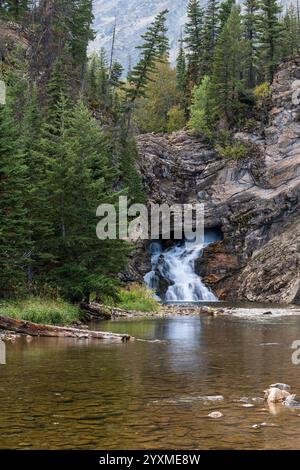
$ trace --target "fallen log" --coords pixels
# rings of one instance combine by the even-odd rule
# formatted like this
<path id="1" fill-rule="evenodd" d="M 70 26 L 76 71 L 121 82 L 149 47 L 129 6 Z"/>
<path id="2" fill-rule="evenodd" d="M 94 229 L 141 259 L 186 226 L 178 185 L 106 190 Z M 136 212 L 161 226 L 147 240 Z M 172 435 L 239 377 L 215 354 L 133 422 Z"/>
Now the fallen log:
<path id="1" fill-rule="evenodd" d="M 65 337 L 81 339 L 96 339 L 108 341 L 117 341 L 126 342 L 135 339 L 128 334 L 119 334 L 107 332 L 85 330 L 71 327 L 61 327 L 57 326 L 36 324 L 28 321 L 18 320 L 12 318 L 0 316 L 0 329 L 11 331 L 31 336 L 50 337 Z"/>
<path id="2" fill-rule="evenodd" d="M 99 304 L 95 302 L 90 302 L 92 303 L 82 303 L 81 302 L 80 307 L 83 312 L 85 316 L 88 320 L 107 320 L 111 319 L 112 315 L 112 309 L 101 304 Z"/>

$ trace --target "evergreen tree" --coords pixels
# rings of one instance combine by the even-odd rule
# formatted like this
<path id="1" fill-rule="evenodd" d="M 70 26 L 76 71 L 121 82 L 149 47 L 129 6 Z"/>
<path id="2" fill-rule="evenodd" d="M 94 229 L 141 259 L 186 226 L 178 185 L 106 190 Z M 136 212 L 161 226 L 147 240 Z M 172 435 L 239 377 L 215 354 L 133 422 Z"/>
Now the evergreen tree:
<path id="1" fill-rule="evenodd" d="M 121 80 L 123 73 L 124 69 L 121 63 L 114 61 L 111 68 L 110 79 L 113 85 L 118 86 L 122 85 L 121 84 Z"/>
<path id="2" fill-rule="evenodd" d="M 187 77 L 186 72 L 186 58 L 184 49 L 183 44 L 183 39 L 180 40 L 180 45 L 176 66 L 176 72 L 177 84 L 178 90 L 184 93 L 186 89 L 186 83 Z"/>
<path id="3" fill-rule="evenodd" d="M 243 31 L 241 21 L 240 8 L 236 6 L 233 8 L 228 20 L 221 33 L 216 48 L 215 57 L 212 80 L 212 96 L 214 97 L 216 117 L 220 119 L 225 119 L 228 125 L 233 124 L 238 119 L 241 105 L 239 100 L 239 96 L 244 86 L 243 78 L 243 74 L 245 66 L 246 44 L 243 38 Z"/>
<path id="4" fill-rule="evenodd" d="M 204 19 L 203 42 L 203 48 L 204 52 L 203 57 L 203 74 L 210 75 L 212 71 L 215 49 L 219 31 L 219 4 L 217 0 L 208 0 L 207 6 L 205 12 Z"/>
<path id="5" fill-rule="evenodd" d="M 132 70 L 128 79 L 129 85 L 127 89 L 127 97 L 132 104 L 138 97 L 144 96 L 146 86 L 148 82 L 150 74 L 155 71 L 156 63 L 157 61 L 166 56 L 169 47 L 168 40 L 166 36 L 167 29 L 166 26 L 166 17 L 169 10 L 164 10 L 155 17 L 155 19 L 146 32 L 142 37 L 144 43 L 138 47 L 141 51 L 141 58 L 137 65 Z"/>
<path id="6" fill-rule="evenodd" d="M 45 182 L 45 171 L 47 167 L 47 162 L 45 158 L 39 154 L 39 144 L 41 136 L 41 125 L 42 119 L 39 109 L 36 86 L 32 86 L 27 89 L 25 111 L 21 127 L 20 147 L 22 150 L 24 160 L 26 167 L 26 189 L 24 193 L 24 202 L 27 213 L 27 231 L 26 238 L 30 247 L 27 258 L 27 283 L 29 291 L 33 291 L 35 285 L 38 281 L 39 274 L 49 256 L 44 247 L 45 242 L 52 232 L 47 216 L 50 209 L 48 201 L 48 188 Z"/>
<path id="7" fill-rule="evenodd" d="M 247 67 L 247 84 L 248 88 L 254 88 L 256 83 L 257 65 L 257 59 L 258 37 L 258 18 L 259 4 L 258 0 L 245 0 L 243 21 L 245 33 L 245 37 L 247 41 L 248 46 Z"/>
<path id="8" fill-rule="evenodd" d="M 128 249 L 124 244 L 118 241 L 101 241 L 96 238 L 95 229 L 97 223 L 96 210 L 99 204 L 107 202 L 114 203 L 117 195 L 113 194 L 112 186 L 116 176 L 111 170 L 110 159 L 110 148 L 97 123 L 91 116 L 87 108 L 81 102 L 73 108 L 68 105 L 63 95 L 57 106 L 57 118 L 53 125 L 45 124 L 40 149 L 40 157 L 47 161 L 46 174 L 49 210 L 47 216 L 52 228 L 52 234 L 46 241 L 47 251 L 50 255 L 44 269 L 45 280 L 61 287 L 63 294 L 73 300 L 88 300 L 91 292 L 101 292 L 109 284 L 112 288 L 112 282 L 108 279 L 124 268 Z"/>
<path id="9" fill-rule="evenodd" d="M 194 85 L 199 83 L 201 76 L 201 72 L 203 48 L 203 11 L 198 0 L 190 0 L 188 5 L 187 16 L 188 20 L 185 29 L 185 37 L 184 39 L 188 53 L 187 60 L 188 64 L 187 69 L 187 78 L 191 87 Z"/>
<path id="10" fill-rule="evenodd" d="M 24 204 L 24 192 L 26 187 L 25 168 L 22 154 L 19 149 L 18 134 L 16 125 L 11 115 L 11 105 L 10 103 L 5 106 L 0 105 L 0 297 L 12 296 L 22 292 L 24 284 L 25 275 L 26 255 L 28 248 L 26 237 L 27 229 L 26 210 Z"/>
<path id="11" fill-rule="evenodd" d="M 73 59 L 80 67 L 82 72 L 86 61 L 88 43 L 94 39 L 94 33 L 92 26 L 94 18 L 93 13 L 93 0 L 74 0 L 70 2 L 73 6 L 73 10 L 69 26 L 71 34 L 70 46 Z"/>
<path id="12" fill-rule="evenodd" d="M 93 16 L 92 11 L 92 0 L 41 0 L 36 9 L 34 28 L 30 29 L 30 43 L 31 47 L 30 62 L 31 75 L 37 82 L 39 89 L 40 101 L 46 98 L 46 94 L 48 82 L 53 74 L 53 68 L 58 61 L 61 61 L 67 71 L 68 80 L 71 85 L 69 88 L 69 94 L 75 96 L 82 87 L 82 81 L 84 76 L 88 43 L 94 36 L 92 25 Z"/>
<path id="13" fill-rule="evenodd" d="M 272 80 L 276 64 L 277 64 L 279 57 L 280 34 L 282 30 L 279 19 L 279 14 L 281 13 L 282 9 L 277 0 L 260 0 L 259 4 L 260 8 L 260 12 L 258 16 L 258 29 L 259 49 L 258 49 L 260 64 L 260 68 L 265 71 L 262 78 L 268 80 Z"/>
<path id="14" fill-rule="evenodd" d="M 31 0 L 4 0 L 0 1 L 0 12 L 1 12 L 5 15 L 10 18 L 12 18 L 17 21 L 21 20 L 25 14 L 29 11 L 29 8 L 31 4 Z"/>
<path id="15" fill-rule="evenodd" d="M 280 40 L 280 57 L 285 58 L 296 55 L 299 49 L 300 42 L 299 25 L 297 11 L 295 7 L 291 4 L 287 9 L 285 14 L 282 20 L 282 32 Z"/>
<path id="16" fill-rule="evenodd" d="M 179 51 L 176 64 L 176 72 L 177 88 L 182 97 L 181 102 L 181 106 L 187 116 L 188 113 L 188 100 L 187 79 L 187 75 L 186 58 L 185 51 L 183 45 L 183 40 L 181 37 Z"/>
<path id="17" fill-rule="evenodd" d="M 226 23 L 229 17 L 232 10 L 232 7 L 236 4 L 236 0 L 224 0 L 220 5 L 219 11 L 220 31 L 222 30 Z"/>
<path id="18" fill-rule="evenodd" d="M 136 140 L 132 132 L 128 133 L 127 129 L 121 129 L 121 131 L 116 142 L 116 146 L 115 151 L 117 155 L 118 163 L 120 187 L 125 191 L 128 196 L 130 201 L 134 203 L 146 203 L 141 177 L 137 169 L 138 153 Z"/>

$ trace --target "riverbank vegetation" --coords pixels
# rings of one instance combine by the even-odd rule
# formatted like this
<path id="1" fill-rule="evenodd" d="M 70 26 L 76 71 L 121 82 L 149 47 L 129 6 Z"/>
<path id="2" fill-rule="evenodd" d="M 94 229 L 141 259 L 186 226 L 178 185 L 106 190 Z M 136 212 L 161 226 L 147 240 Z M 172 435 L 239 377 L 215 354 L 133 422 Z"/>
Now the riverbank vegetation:
<path id="1" fill-rule="evenodd" d="M 121 289 L 118 294 L 117 306 L 122 309 L 129 311 L 148 312 L 159 312 L 160 308 L 160 304 L 153 296 L 153 292 L 149 290 L 144 286 L 138 285 L 134 285 L 129 289 Z"/>
<path id="2" fill-rule="evenodd" d="M 0 316 L 12 318 L 19 320 L 24 320 L 39 324 L 60 325 L 71 325 L 80 320 L 80 312 L 79 307 L 62 300 L 50 300 L 33 297 L 25 300 L 6 303 L 0 306 Z"/>

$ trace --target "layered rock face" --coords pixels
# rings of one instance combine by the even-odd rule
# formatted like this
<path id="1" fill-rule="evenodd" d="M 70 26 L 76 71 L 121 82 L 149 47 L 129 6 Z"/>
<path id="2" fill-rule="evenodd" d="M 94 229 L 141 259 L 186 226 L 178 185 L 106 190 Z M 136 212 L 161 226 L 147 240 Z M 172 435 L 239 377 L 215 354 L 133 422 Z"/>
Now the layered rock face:
<path id="1" fill-rule="evenodd" d="M 254 301 L 297 302 L 300 298 L 300 278 L 299 274 L 300 248 L 300 106 L 300 57 L 286 62 L 278 68 L 272 87 L 272 94 L 266 122 L 259 122 L 255 133 L 243 132 L 236 134 L 236 139 L 247 142 L 252 149 L 248 158 L 241 160 L 229 160 L 222 158 L 204 140 L 190 136 L 184 131 L 169 136 L 143 135 L 139 137 L 139 167 L 142 174 L 145 188 L 150 202 L 161 203 L 205 203 L 205 227 L 222 229 L 224 240 L 208 247 L 197 264 L 197 271 L 220 299 L 245 299 Z M 149 260 L 144 252 L 141 268 L 136 257 L 133 261 L 132 277 L 142 276 L 149 267 Z"/>

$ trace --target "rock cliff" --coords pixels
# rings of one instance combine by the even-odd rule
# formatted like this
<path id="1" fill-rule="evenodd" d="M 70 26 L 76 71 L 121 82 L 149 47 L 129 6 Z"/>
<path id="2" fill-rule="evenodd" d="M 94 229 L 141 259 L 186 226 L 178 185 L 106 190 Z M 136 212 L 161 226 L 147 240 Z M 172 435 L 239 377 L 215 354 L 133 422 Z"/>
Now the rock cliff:
<path id="1" fill-rule="evenodd" d="M 203 279 L 221 299 L 246 299 L 254 301 L 297 302 L 300 298 L 300 278 L 299 273 L 300 249 L 300 104 L 300 57 L 283 63 L 278 69 L 271 88 L 272 94 L 266 119 L 258 124 L 255 132 L 239 132 L 234 138 L 252 145 L 249 157 L 242 160 L 229 160 L 222 158 L 203 139 L 194 137 L 183 131 L 170 135 L 143 135 L 138 138 L 139 154 L 139 166 L 150 203 L 182 203 L 205 202 L 206 227 L 222 229 L 224 240 L 207 248 L 196 269 Z M 142 260 L 134 258 L 131 267 L 131 278 L 141 277 L 149 268 L 148 255 L 144 252 Z"/>

